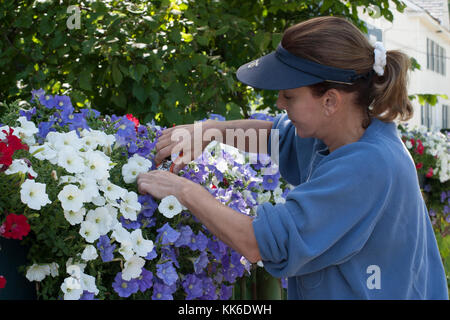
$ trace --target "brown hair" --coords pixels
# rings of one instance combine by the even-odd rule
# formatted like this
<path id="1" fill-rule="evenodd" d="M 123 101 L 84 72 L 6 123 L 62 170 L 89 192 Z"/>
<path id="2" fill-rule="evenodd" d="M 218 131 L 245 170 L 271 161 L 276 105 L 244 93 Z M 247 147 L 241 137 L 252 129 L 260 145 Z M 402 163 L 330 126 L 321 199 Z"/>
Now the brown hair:
<path id="1" fill-rule="evenodd" d="M 339 68 L 355 70 L 359 74 L 369 74 L 369 77 L 356 80 L 353 84 L 339 84 L 331 82 L 323 82 L 309 86 L 315 96 L 320 97 L 328 90 L 332 88 L 346 92 L 356 92 L 355 103 L 366 109 L 367 114 L 383 121 L 391 121 L 399 117 L 401 121 L 409 120 L 413 115 L 413 108 L 407 94 L 407 74 L 410 64 L 410 58 L 405 54 L 396 50 L 389 50 L 386 54 L 386 65 L 383 76 L 378 76 L 375 72 L 369 73 L 373 70 L 374 58 L 374 48 L 360 30 L 351 23 L 343 18 L 327 16 L 328 17 L 319 17 L 304 21 L 289 28 L 283 33 L 282 46 L 294 55 L 322 64 Z M 362 127 L 368 127 L 367 122 Z"/>

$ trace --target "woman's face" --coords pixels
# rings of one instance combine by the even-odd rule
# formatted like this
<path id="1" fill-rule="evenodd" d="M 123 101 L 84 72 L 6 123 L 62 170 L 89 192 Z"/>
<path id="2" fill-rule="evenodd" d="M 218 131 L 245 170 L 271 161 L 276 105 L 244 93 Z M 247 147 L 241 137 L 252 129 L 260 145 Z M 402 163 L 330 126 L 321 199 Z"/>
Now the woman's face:
<path id="1" fill-rule="evenodd" d="M 319 137 L 321 129 L 326 125 L 326 119 L 324 116 L 324 109 L 322 105 L 322 99 L 314 97 L 309 87 L 302 87 L 298 88 L 285 90 L 280 90 L 278 95 L 277 104 L 278 108 L 287 112 L 289 118 L 297 130 L 297 135 L 304 138 L 309 137 Z"/>

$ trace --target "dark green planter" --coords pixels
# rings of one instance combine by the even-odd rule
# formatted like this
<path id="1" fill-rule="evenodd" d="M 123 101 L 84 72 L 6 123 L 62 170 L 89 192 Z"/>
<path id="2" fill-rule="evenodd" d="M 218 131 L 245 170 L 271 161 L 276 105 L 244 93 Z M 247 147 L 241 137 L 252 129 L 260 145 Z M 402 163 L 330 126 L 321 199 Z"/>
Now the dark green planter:
<path id="1" fill-rule="evenodd" d="M 36 300 L 35 284 L 27 280 L 25 276 L 17 270 L 20 265 L 26 265 L 27 263 L 26 259 L 27 251 L 26 247 L 22 246 L 18 240 L 7 239 L 0 237 L 0 275 L 4 276 L 7 280 L 6 287 L 0 290 L 0 300 Z"/>
<path id="2" fill-rule="evenodd" d="M 286 300 L 286 290 L 282 288 L 281 280 L 273 277 L 263 268 L 258 267 L 252 270 L 252 274 L 250 277 L 246 277 L 239 280 L 234 287 L 233 292 L 233 300 Z"/>

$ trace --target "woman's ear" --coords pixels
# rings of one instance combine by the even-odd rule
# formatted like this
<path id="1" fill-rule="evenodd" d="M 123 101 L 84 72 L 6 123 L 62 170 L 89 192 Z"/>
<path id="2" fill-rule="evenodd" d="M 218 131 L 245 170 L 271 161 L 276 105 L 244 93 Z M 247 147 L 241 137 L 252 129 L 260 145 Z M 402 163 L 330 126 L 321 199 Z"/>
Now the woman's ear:
<path id="1" fill-rule="evenodd" d="M 334 114 L 339 108 L 342 101 L 342 96 L 340 92 L 338 90 L 334 89 L 328 89 L 322 97 L 322 105 L 324 109 L 324 112 L 326 116 L 330 116 Z"/>

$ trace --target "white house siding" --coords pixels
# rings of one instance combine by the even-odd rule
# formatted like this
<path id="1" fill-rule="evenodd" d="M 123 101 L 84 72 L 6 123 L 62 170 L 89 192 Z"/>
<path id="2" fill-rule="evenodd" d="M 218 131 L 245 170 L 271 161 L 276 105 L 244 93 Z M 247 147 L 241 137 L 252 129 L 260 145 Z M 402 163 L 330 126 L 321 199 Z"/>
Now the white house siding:
<path id="1" fill-rule="evenodd" d="M 440 98 L 435 106 L 430 108 L 429 113 L 431 120 L 428 124 L 432 130 L 440 130 L 443 126 L 443 106 L 448 106 L 447 118 L 449 117 L 450 109 L 450 34 L 448 27 L 448 8 L 445 13 L 447 17 L 447 23 L 442 24 L 438 22 L 436 17 L 434 17 L 424 9 L 411 1 L 404 1 L 407 7 L 403 13 L 397 12 L 393 3 L 391 3 L 394 15 L 394 19 L 392 23 L 383 18 L 370 17 L 367 13 L 360 12 L 362 19 L 369 25 L 381 30 L 382 37 L 382 41 L 387 50 L 400 50 L 412 57 L 414 57 L 421 66 L 421 69 L 410 73 L 408 90 L 409 94 L 422 94 L 426 93 L 441 94 L 447 95 L 448 99 Z M 445 50 L 445 75 L 427 69 L 427 39 L 432 40 Z M 408 122 L 413 125 L 427 124 L 426 118 L 423 119 L 420 105 L 417 99 L 413 100 L 414 110 L 414 117 Z M 445 15 L 440 14 L 440 21 L 444 20 Z M 450 118 L 447 122 L 450 127 Z M 444 4 L 447 0 L 442 0 Z"/>

